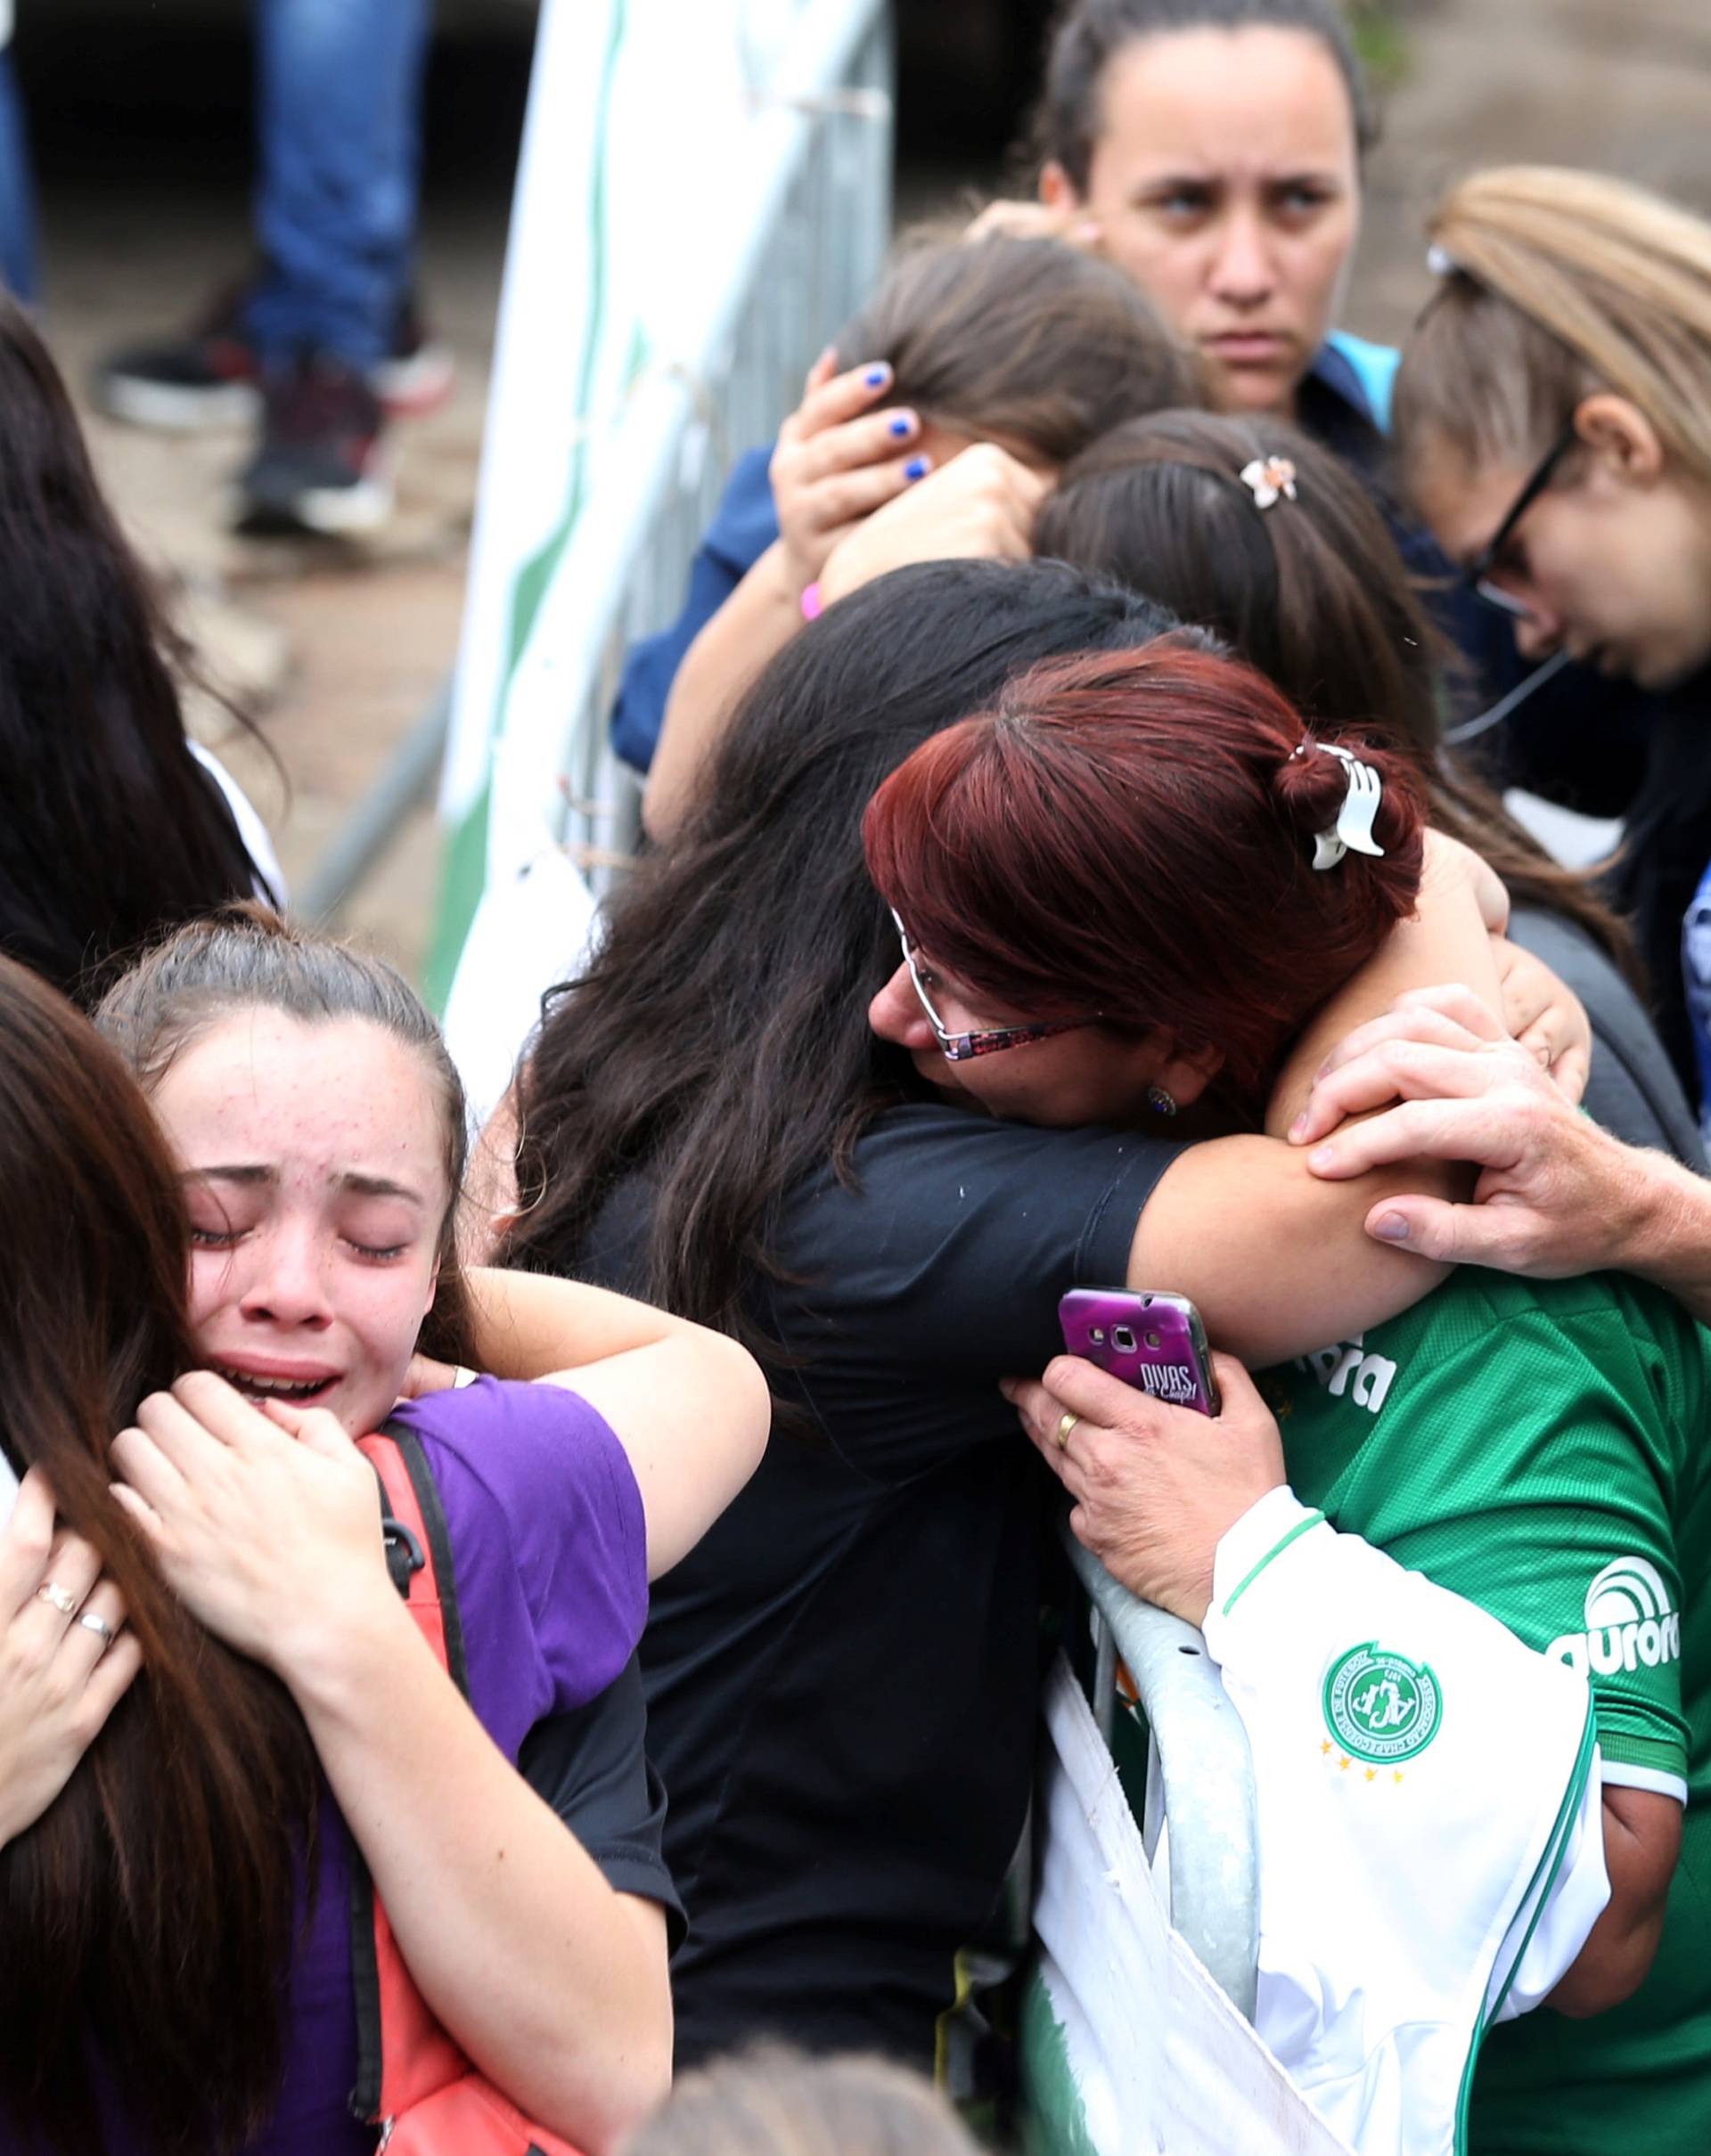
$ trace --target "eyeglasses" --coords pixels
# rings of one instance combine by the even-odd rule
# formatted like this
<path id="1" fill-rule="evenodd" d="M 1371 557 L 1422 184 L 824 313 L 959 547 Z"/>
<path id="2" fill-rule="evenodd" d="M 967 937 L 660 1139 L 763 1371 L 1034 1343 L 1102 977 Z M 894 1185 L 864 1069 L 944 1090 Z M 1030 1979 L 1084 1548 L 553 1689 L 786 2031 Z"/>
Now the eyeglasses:
<path id="1" fill-rule="evenodd" d="M 1465 572 L 1465 581 L 1479 599 L 1512 618 L 1529 618 L 1533 611 L 1527 602 L 1503 588 L 1494 578 L 1502 555 L 1522 518 L 1551 482 L 1558 465 L 1577 437 L 1576 421 L 1572 415 L 1518 494 L 1490 541 Z"/>
<path id="2" fill-rule="evenodd" d="M 942 1052 L 948 1060 L 960 1062 L 1033 1043 L 1101 1022 L 1097 1016 L 955 1033 L 950 1033 L 936 1010 L 920 975 L 907 930 L 895 909 L 889 911 L 898 932 L 905 963 L 918 1000 L 933 1029 Z"/>

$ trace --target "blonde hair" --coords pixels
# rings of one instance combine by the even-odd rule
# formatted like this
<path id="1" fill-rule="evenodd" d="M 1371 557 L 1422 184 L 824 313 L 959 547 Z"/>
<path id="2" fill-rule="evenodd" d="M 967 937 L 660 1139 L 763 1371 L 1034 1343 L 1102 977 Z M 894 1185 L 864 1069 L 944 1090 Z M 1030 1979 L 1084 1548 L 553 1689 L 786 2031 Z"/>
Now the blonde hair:
<path id="1" fill-rule="evenodd" d="M 665 2105 L 623 2144 L 622 2156 L 979 2156 L 976 2144 L 943 2097 L 921 2077 L 881 2059 L 856 2056 L 810 2060 L 781 2046 L 763 2046 L 683 2075 Z"/>
<path id="2" fill-rule="evenodd" d="M 1396 387 L 1396 427 L 1404 468 L 1450 448 L 1474 471 L 1492 461 L 1524 465 L 1543 454 L 1587 394 L 1612 390 L 1638 407 L 1691 478 L 1711 484 L 1711 224 L 1641 187 L 1605 176 L 1568 169 L 1515 166 L 1477 173 L 1452 188 L 1428 225 L 1445 274 L 1404 353 Z"/>

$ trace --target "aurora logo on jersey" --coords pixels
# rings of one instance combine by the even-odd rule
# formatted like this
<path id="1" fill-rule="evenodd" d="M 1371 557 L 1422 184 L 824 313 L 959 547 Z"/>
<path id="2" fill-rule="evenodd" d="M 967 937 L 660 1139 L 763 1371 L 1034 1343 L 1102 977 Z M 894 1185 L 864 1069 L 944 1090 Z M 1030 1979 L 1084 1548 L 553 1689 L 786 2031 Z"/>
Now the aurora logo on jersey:
<path id="1" fill-rule="evenodd" d="M 1563 1661 L 1583 1674 L 1611 1675 L 1641 1667 L 1653 1668 L 1679 1658 L 1681 1651 L 1680 1616 L 1668 1606 L 1668 1592 L 1657 1568 L 1642 1557 L 1632 1556 L 1613 1560 L 1598 1572 L 1588 1588 L 1584 1606 L 1585 1631 L 1558 1637 L 1546 1651 L 1551 1657 Z"/>
<path id="2" fill-rule="evenodd" d="M 1323 1687 L 1323 1711 L 1327 1727 L 1348 1756 L 1389 1767 L 1416 1755 L 1432 1741 L 1441 1719 L 1443 1700 L 1432 1669 L 1370 1641 L 1347 1650 L 1331 1666 Z"/>

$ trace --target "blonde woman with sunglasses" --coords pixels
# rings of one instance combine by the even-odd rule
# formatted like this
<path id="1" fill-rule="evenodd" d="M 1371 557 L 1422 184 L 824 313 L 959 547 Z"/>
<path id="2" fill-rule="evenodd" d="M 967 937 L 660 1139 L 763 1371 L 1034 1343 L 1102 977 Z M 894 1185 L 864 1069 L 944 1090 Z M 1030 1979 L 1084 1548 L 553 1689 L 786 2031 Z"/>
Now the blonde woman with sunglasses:
<path id="1" fill-rule="evenodd" d="M 1439 285 L 1412 339 L 1398 377 L 1396 415 L 1404 486 L 1441 543 L 1482 593 L 1511 615 L 1520 652 L 1538 664 L 1559 655 L 1667 696 L 1649 745 L 1648 778 L 1631 812 L 1613 894 L 1634 918 L 1666 1037 L 1682 1061 L 1690 1024 L 1704 1089 L 1711 1007 L 1711 912 L 1701 880 L 1711 853 L 1711 770 L 1699 714 L 1711 677 L 1711 224 L 1635 186 L 1594 174 L 1519 166 L 1476 174 L 1450 191 L 1430 225 Z"/>

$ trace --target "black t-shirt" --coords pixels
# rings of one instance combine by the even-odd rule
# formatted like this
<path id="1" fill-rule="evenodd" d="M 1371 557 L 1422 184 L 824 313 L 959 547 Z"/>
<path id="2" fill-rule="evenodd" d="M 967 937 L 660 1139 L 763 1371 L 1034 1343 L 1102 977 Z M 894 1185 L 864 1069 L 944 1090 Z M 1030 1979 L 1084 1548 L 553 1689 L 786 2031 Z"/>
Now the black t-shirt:
<path id="1" fill-rule="evenodd" d="M 639 1659 L 634 1655 L 612 1684 L 579 1709 L 543 1720 L 523 1740 L 517 1764 L 525 1779 L 576 1836 L 613 1890 L 659 1902 L 666 1912 L 668 1937 L 674 1948 L 684 1934 L 684 1915 L 662 1848 L 667 1804 L 661 1780 L 645 1756 L 646 1706 Z"/>
<path id="2" fill-rule="evenodd" d="M 651 1745 L 671 1797 L 665 1848 L 691 1921 L 673 1970 L 680 2064 L 770 2031 L 815 2049 L 873 2047 L 930 2067 L 937 2017 L 954 1998 L 954 1956 L 990 1916 L 1025 1818 L 1034 1749 L 1046 1505 L 1055 1487 L 996 1388 L 1001 1375 L 1037 1372 L 1061 1346 L 1055 1306 L 1073 1284 L 1121 1284 L 1139 1211 L 1180 1147 L 1126 1133 L 1033 1130 L 934 1104 L 888 1111 L 860 1142 L 854 1192 L 826 1171 L 792 1195 L 773 1246 L 797 1286 L 766 1289 L 762 1321 L 805 1366 L 769 1372 L 780 1394 L 807 1409 L 814 1433 L 777 1433 L 756 1477 L 692 1556 L 656 1586 L 643 1651 Z M 637 1286 L 646 1194 L 632 1187 L 564 1269 L 621 1288 Z"/>

